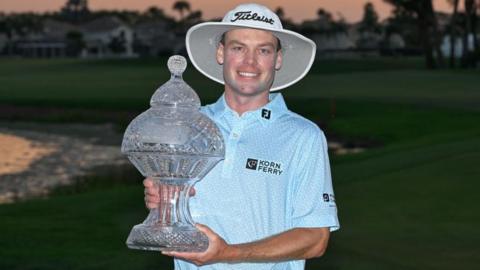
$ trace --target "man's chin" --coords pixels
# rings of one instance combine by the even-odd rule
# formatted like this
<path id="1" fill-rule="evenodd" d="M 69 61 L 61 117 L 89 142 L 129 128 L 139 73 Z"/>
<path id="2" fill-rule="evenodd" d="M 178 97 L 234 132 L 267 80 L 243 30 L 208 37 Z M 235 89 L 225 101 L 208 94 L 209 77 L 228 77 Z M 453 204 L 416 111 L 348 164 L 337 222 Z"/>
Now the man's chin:
<path id="1" fill-rule="evenodd" d="M 251 97 L 260 95 L 263 93 L 268 92 L 269 89 L 263 89 L 247 87 L 242 87 L 236 91 L 234 91 L 238 93 L 236 94 L 239 94 L 243 96 L 246 96 Z"/>
<path id="2" fill-rule="evenodd" d="M 260 95 L 266 92 L 268 93 L 270 89 L 271 84 L 268 84 L 256 82 L 241 82 L 238 80 L 232 83 L 228 83 L 229 81 L 226 82 L 226 85 L 230 85 L 231 86 L 226 88 L 230 88 L 233 92 L 238 95 L 248 97 L 252 97 Z"/>

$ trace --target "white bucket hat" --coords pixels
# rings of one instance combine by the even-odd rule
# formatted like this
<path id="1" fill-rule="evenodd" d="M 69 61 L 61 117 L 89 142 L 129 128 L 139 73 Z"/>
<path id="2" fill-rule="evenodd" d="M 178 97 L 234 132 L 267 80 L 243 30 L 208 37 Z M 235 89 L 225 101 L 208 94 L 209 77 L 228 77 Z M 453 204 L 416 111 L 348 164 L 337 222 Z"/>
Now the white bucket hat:
<path id="1" fill-rule="evenodd" d="M 192 63 L 202 74 L 215 81 L 224 84 L 223 71 L 222 65 L 218 64 L 216 60 L 216 53 L 217 47 L 222 35 L 229 30 L 239 28 L 251 28 L 271 31 L 280 41 L 283 54 L 282 68 L 276 71 L 275 77 L 270 91 L 276 91 L 287 87 L 295 83 L 304 77 L 310 69 L 315 57 L 316 47 L 315 43 L 311 40 L 298 33 L 288 30 L 284 30 L 280 20 L 276 14 L 266 7 L 256 4 L 242 4 L 227 13 L 221 22 L 208 22 L 197 24 L 189 29 L 186 36 L 186 46 L 188 54 Z"/>

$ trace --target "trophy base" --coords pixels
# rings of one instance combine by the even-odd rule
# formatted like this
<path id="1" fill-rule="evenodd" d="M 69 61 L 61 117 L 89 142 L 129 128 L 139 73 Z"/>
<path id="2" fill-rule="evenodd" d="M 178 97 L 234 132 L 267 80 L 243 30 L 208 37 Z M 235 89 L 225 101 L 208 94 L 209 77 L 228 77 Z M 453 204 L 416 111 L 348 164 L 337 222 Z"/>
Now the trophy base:
<path id="1" fill-rule="evenodd" d="M 208 239 L 205 234 L 202 233 L 192 226 L 183 226 L 181 227 L 154 225 L 139 224 L 134 226 L 129 235 L 126 242 L 127 246 L 132 249 L 159 251 L 169 251 L 192 252 L 204 252 L 208 247 Z"/>

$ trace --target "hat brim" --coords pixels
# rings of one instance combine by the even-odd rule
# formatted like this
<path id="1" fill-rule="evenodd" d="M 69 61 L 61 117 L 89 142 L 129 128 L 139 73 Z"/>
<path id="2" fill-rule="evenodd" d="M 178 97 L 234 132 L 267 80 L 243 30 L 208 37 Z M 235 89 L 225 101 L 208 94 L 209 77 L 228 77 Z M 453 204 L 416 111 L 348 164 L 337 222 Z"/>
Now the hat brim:
<path id="1" fill-rule="evenodd" d="M 216 60 L 216 51 L 221 35 L 229 30 L 241 28 L 249 28 L 265 30 L 273 33 L 281 41 L 283 56 L 282 67 L 276 72 L 272 86 L 270 91 L 276 91 L 287 87 L 295 83 L 304 77 L 310 69 L 314 61 L 316 50 L 316 46 L 314 42 L 300 34 L 289 30 L 273 30 L 269 28 L 256 27 L 249 25 L 242 25 L 238 23 L 212 22 L 206 22 L 191 27 L 187 33 L 186 38 L 186 46 L 187 52 L 192 63 L 202 74 L 215 81 L 224 84 L 222 65 L 218 64 Z"/>

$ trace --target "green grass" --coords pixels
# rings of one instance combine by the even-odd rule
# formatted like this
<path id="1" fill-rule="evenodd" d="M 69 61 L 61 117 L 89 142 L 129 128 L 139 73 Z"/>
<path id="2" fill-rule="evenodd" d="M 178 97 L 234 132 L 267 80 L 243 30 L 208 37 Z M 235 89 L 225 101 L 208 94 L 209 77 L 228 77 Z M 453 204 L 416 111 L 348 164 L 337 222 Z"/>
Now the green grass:
<path id="1" fill-rule="evenodd" d="M 103 109 L 147 109 L 149 98 L 158 87 L 169 79 L 170 75 L 166 67 L 166 60 L 152 60 L 144 62 L 139 60 L 107 60 L 103 61 L 53 60 L 27 60 L 9 59 L 0 61 L 0 102 L 18 105 L 52 106 Z M 199 81 L 198 89 L 207 89 L 211 94 L 210 98 L 213 99 L 213 95 L 218 96 L 222 89 L 219 85 L 204 79 L 191 67 L 185 75 L 186 81 Z"/>
<path id="2" fill-rule="evenodd" d="M 480 124 L 480 78 L 478 71 L 427 71 L 419 69 L 418 60 L 405 60 L 325 61 L 316 64 L 312 73 L 298 84 L 284 92 L 289 107 L 322 125 L 329 136 L 367 143 L 374 147 L 361 154 L 330 157 L 342 229 L 332 235 L 329 249 L 323 258 L 308 261 L 308 269 L 475 269 L 480 264 L 478 243 L 480 239 L 477 191 L 480 187 Z M 0 206 L 0 269 L 172 269 L 171 260 L 153 252 L 132 251 L 126 248 L 124 242 L 132 226 L 142 220 L 147 214 L 143 206 L 141 183 L 109 184 L 120 177 L 113 175 L 99 176 L 94 180 L 108 184 L 73 192 L 62 192 L 50 198 Z M 64 109 L 71 119 L 48 116 L 42 121 L 85 121 L 74 110 L 98 111 L 100 121 L 115 119 L 108 112 L 140 111 L 146 108 L 148 99 L 156 87 L 168 79 L 163 60 L 80 61 L 66 60 L 52 62 L 33 60 L 1 60 L 0 65 L 0 104 L 13 104 L 20 108 L 24 106 L 57 107 Z M 213 101 L 221 92 L 221 87 L 205 79 L 191 69 L 184 77 L 197 91 L 204 101 Z M 10 118 L 26 121 L 26 115 Z"/>
<path id="3" fill-rule="evenodd" d="M 147 101 L 158 86 L 168 80 L 169 74 L 165 66 L 166 59 L 150 60 L 104 60 L 100 61 L 78 60 L 34 60 L 0 59 L 0 103 L 21 105 L 75 107 L 97 109 L 145 109 L 148 105 Z M 428 105 L 476 108 L 478 110 L 480 71 L 428 71 L 419 69 L 420 59 L 397 60 L 379 60 L 323 60 L 315 64 L 310 75 L 296 85 L 284 92 L 288 98 L 324 98 L 385 101 L 391 103 L 419 103 Z M 204 102 L 211 102 L 221 94 L 222 86 L 204 78 L 190 66 L 185 75 L 185 80 L 195 88 Z"/>
<path id="4" fill-rule="evenodd" d="M 324 262 L 317 261 L 318 268 L 324 264 L 329 265 L 326 269 L 363 269 L 362 264 L 367 268 L 386 269 L 473 269 L 480 261 L 475 255 L 480 251 L 477 243 L 480 239 L 477 229 L 480 224 L 480 218 L 476 215 L 478 179 L 480 179 L 480 170 L 476 164 L 480 158 L 480 141 L 477 133 L 469 138 L 465 137 L 458 141 L 444 141 L 443 143 L 408 145 L 386 154 L 387 150 L 379 151 L 362 160 L 354 162 L 340 162 L 334 165 L 336 187 L 341 219 L 344 226 L 341 232 L 334 235 L 332 247 Z M 353 261 L 348 259 L 352 255 L 360 256 Z"/>
<path id="5" fill-rule="evenodd" d="M 132 251 L 126 248 L 125 241 L 132 225 L 139 222 L 146 216 L 147 212 L 141 203 L 143 199 L 141 187 L 140 185 L 118 187 L 111 189 L 96 190 L 75 195 L 60 195 L 50 199 L 33 201 L 12 205 L 2 206 L 1 210 L 2 246 L 0 250 L 0 269 L 153 269 L 162 264 L 166 269 L 171 269 L 171 260 L 157 254 L 149 252 Z"/>

